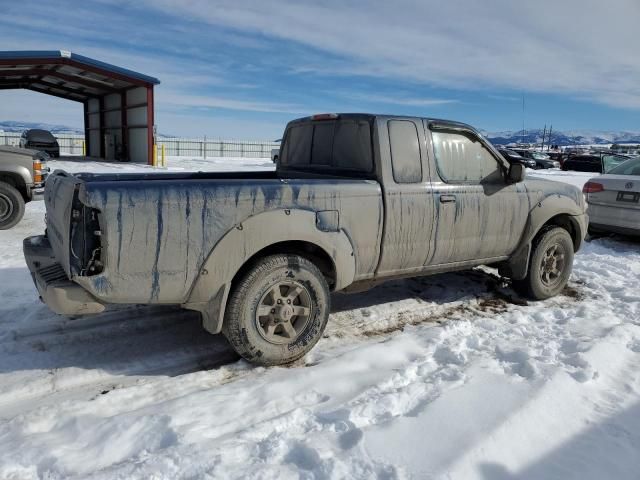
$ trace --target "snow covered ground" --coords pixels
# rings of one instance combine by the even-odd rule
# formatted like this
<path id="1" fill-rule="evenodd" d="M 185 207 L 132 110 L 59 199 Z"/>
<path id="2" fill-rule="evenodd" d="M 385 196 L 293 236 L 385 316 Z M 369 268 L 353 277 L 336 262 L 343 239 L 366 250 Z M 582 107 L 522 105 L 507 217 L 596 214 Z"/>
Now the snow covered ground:
<path id="1" fill-rule="evenodd" d="M 43 203 L 31 203 L 22 224 L 0 236 L 0 478 L 157 478 L 322 478 L 581 479 L 640 479 L 640 243 L 618 237 L 589 241 L 577 256 L 570 285 L 564 295 L 544 302 L 524 302 L 487 269 L 391 282 L 362 295 L 334 295 L 332 313 L 325 337 L 305 359 L 287 368 L 256 368 L 235 357 L 223 337 L 206 335 L 194 314 L 170 308 L 129 307 L 74 321 L 53 315 L 38 299 L 20 252 L 23 237 L 43 232 Z M 207 169 L 272 169 L 269 160 L 170 160 L 170 168 Z M 76 162 L 54 162 L 71 170 L 148 169 L 126 165 L 83 165 Z M 535 173 L 560 181 L 585 182 L 580 175 L 552 172 Z"/>

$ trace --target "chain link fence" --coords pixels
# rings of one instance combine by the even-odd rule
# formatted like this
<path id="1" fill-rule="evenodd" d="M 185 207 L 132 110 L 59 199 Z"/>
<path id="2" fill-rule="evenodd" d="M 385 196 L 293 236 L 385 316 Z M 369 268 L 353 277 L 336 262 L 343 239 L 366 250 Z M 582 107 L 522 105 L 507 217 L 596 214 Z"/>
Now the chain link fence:
<path id="1" fill-rule="evenodd" d="M 209 140 L 205 138 L 200 139 L 157 137 L 156 142 L 159 151 L 164 145 L 166 156 L 172 156 L 201 157 L 199 158 L 217 157 L 271 158 L 271 149 L 279 148 L 279 143 L 266 141 L 260 142 L 243 141 Z M 83 155 L 84 135 L 60 134 L 55 136 L 60 146 L 61 155 Z M 0 132 L 0 145 L 19 146 L 21 133 L 15 132 Z"/>

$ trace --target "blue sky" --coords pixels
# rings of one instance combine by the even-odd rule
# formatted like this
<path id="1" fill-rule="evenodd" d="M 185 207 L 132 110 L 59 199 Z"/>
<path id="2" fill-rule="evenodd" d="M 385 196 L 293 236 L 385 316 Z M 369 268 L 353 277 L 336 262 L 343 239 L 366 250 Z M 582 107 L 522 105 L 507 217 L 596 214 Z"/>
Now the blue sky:
<path id="1" fill-rule="evenodd" d="M 7 50 L 39 49 L 46 50 L 66 49 L 158 77 L 163 83 L 156 89 L 156 122 L 160 132 L 177 135 L 256 139 L 278 138 L 287 120 L 313 113 L 331 111 L 363 111 L 430 116 L 466 121 L 487 131 L 516 130 L 523 126 L 522 100 L 525 96 L 525 126 L 530 129 L 553 123 L 555 130 L 640 130 L 640 63 L 639 46 L 640 4 L 637 0 L 575 0 L 530 2 L 523 0 L 448 0 L 402 0 L 391 2 L 340 0 L 291 1 L 191 0 L 12 1 L 3 0 L 0 21 L 0 45 Z M 0 91 L 0 120 L 40 121 L 80 126 L 82 121 L 80 105 L 25 91 Z"/>

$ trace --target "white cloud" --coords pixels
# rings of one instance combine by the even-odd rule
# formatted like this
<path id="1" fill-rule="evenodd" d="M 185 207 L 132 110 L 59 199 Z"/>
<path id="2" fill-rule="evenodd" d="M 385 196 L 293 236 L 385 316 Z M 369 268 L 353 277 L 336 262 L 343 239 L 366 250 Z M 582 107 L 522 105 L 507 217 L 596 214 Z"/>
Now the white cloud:
<path id="1" fill-rule="evenodd" d="M 472 89 L 501 88 L 572 95 L 619 107 L 637 108 L 640 101 L 640 57 L 637 52 L 640 3 L 636 0 L 562 0 L 542 0 L 535 2 L 496 0 L 489 2 L 454 0 L 411 0 L 388 2 L 364 2 L 337 0 L 306 2 L 290 0 L 253 1 L 247 0 L 148 0 L 149 6 L 219 26 L 294 41 L 341 57 L 345 60 L 326 65 L 282 65 L 307 71 L 341 69 L 360 74 L 402 78 L 443 87 Z"/>
<path id="2" fill-rule="evenodd" d="M 362 94 L 344 94 L 351 99 L 371 103 L 380 103 L 416 107 L 420 107 L 444 105 L 457 103 L 460 101 L 453 99 L 425 98 L 419 98 L 404 96 L 372 95 Z"/>
<path id="3" fill-rule="evenodd" d="M 270 103 L 255 101 L 236 100 L 231 98 L 208 95 L 200 95 L 184 94 L 179 92 L 167 90 L 159 90 L 157 94 L 157 101 L 165 106 L 182 107 L 213 108 L 242 111 L 246 111 L 272 113 L 303 113 L 307 112 L 297 105 L 282 103 Z"/>

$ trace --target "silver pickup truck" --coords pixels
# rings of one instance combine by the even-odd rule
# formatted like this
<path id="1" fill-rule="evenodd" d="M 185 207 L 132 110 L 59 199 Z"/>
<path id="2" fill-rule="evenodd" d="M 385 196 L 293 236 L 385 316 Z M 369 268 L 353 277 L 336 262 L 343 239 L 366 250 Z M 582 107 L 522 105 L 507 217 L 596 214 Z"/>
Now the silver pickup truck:
<path id="1" fill-rule="evenodd" d="M 512 278 L 516 287 L 533 299 L 545 299 L 562 291 L 568 281 L 575 251 L 581 247 L 588 223 L 582 193 L 575 187 L 557 182 L 526 179 L 523 165 L 508 163 L 473 127 L 460 123 L 430 119 L 360 114 L 322 114 L 293 121 L 287 124 L 275 172 L 209 173 L 83 174 L 53 173 L 46 185 L 47 234 L 24 239 L 24 255 L 42 299 L 57 313 L 75 315 L 100 312 L 109 304 L 178 304 L 201 313 L 204 328 L 212 333 L 223 332 L 237 352 L 251 361 L 265 365 L 288 363 L 302 357 L 320 338 L 329 317 L 331 291 L 358 291 L 390 279 L 467 269 L 480 265 L 496 265 L 502 275 Z"/>
<path id="2" fill-rule="evenodd" d="M 0 146 L 0 230 L 9 229 L 19 223 L 25 213 L 25 203 L 35 200 L 41 199 L 44 191 L 44 185 L 48 170 L 46 166 L 47 155 L 39 151 L 7 146 Z"/>

